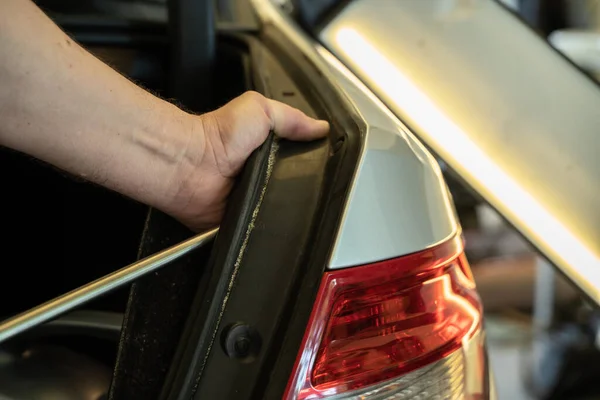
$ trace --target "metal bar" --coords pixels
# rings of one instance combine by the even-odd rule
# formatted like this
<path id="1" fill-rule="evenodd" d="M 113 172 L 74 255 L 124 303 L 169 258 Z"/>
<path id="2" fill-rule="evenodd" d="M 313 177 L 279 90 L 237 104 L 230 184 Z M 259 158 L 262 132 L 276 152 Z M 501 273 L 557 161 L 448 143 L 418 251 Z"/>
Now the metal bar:
<path id="1" fill-rule="evenodd" d="M 138 261 L 47 302 L 0 323 L 0 342 L 12 337 L 37 325 L 44 323 L 89 301 L 127 284 L 144 275 L 154 271 L 174 260 L 204 245 L 217 235 L 218 228 L 198 235 L 153 255 Z"/>

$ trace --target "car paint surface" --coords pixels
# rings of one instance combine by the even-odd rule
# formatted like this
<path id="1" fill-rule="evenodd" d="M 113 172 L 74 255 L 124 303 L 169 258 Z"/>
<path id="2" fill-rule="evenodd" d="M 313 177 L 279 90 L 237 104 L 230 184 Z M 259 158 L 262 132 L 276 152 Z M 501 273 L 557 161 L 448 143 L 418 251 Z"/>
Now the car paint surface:
<path id="1" fill-rule="evenodd" d="M 413 253 L 436 245 L 456 235 L 460 230 L 450 195 L 437 162 L 423 146 L 377 98 L 333 56 L 298 29 L 294 22 L 267 0 L 254 0 L 253 3 L 261 18 L 277 25 L 311 60 L 333 82 L 340 86 L 362 117 L 367 129 L 361 156 L 329 266 L 332 269 L 365 264 Z"/>
<path id="2" fill-rule="evenodd" d="M 330 268 L 336 268 L 359 265 L 412 253 L 435 245 L 448 240 L 460 231 L 453 204 L 438 164 L 431 155 L 406 129 L 337 59 L 321 49 L 320 53 L 330 66 L 338 84 L 342 86 L 363 117 L 367 127 L 364 149 L 335 248 Z"/>
<path id="3" fill-rule="evenodd" d="M 595 84 L 500 4 L 490 0 L 434 0 L 426 1 L 356 0 L 350 2 L 333 17 L 319 34 L 320 41 L 372 90 L 426 144 L 592 299 L 600 304 L 600 163 L 598 152 L 600 145 L 600 91 Z"/>

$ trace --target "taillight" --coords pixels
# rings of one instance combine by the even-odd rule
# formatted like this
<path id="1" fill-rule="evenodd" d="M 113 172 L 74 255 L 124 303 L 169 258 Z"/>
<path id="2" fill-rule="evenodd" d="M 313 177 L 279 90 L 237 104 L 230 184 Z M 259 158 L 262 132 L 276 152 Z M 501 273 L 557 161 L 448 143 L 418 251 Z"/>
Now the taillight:
<path id="1" fill-rule="evenodd" d="M 458 236 L 448 242 L 427 250 L 399 258 L 368 265 L 327 272 L 323 278 L 294 370 L 286 391 L 285 399 L 359 399 L 414 398 L 402 396 L 402 391 L 407 391 L 407 378 L 414 385 L 448 385 L 447 389 L 438 386 L 439 391 L 458 390 L 455 385 L 463 385 L 464 377 L 453 378 L 454 374 L 462 374 L 462 353 L 457 351 L 477 332 L 482 320 L 481 306 L 463 250 L 462 240 Z M 414 373 L 425 370 L 435 371 L 421 379 L 414 380 Z"/>

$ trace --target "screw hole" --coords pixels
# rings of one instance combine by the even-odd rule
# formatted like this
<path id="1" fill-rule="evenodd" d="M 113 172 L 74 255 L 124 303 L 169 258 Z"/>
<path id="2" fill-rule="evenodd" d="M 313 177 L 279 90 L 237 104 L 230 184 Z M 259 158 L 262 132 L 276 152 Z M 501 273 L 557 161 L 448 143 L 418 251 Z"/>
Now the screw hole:
<path id="1" fill-rule="evenodd" d="M 343 146 L 345 141 L 345 136 L 340 136 L 336 141 L 333 146 L 333 151 L 336 152 L 340 150 Z"/>

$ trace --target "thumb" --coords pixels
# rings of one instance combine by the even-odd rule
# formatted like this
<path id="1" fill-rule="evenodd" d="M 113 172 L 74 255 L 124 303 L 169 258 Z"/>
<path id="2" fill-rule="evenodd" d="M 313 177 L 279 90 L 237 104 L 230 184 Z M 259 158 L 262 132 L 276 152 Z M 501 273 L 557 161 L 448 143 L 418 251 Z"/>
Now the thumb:
<path id="1" fill-rule="evenodd" d="M 298 141 L 308 141 L 318 139 L 323 137 L 329 132 L 329 123 L 326 121 L 313 119 L 309 117 L 301 111 L 278 101 L 269 99 L 263 97 L 262 105 L 265 113 L 269 119 L 271 129 L 280 137 L 287 139 Z"/>

